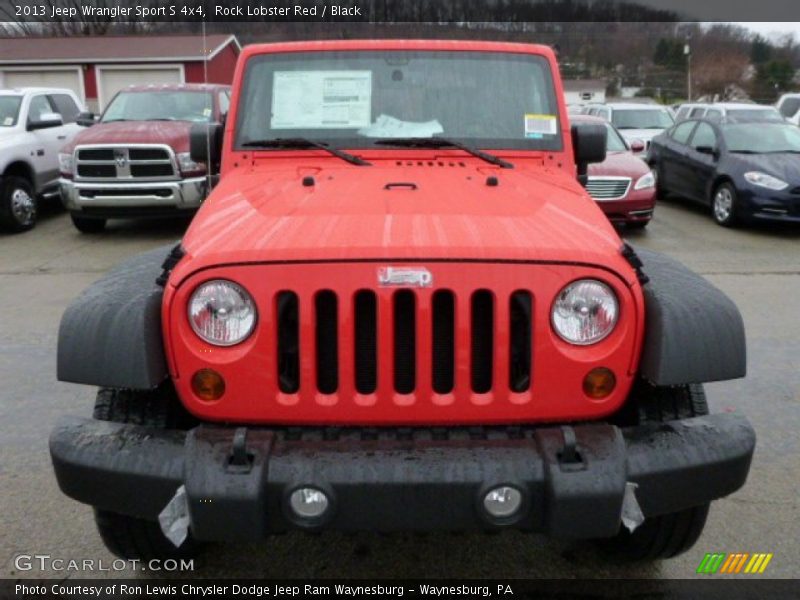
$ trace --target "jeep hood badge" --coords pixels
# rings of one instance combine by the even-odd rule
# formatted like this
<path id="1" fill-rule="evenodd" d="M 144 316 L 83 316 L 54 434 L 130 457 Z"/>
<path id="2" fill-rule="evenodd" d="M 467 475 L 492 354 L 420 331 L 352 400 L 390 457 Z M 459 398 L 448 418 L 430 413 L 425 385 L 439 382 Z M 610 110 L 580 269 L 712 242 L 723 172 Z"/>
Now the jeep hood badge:
<path id="1" fill-rule="evenodd" d="M 430 271 L 423 267 L 379 267 L 377 274 L 379 286 L 384 287 L 402 286 L 411 287 L 431 287 L 433 284 L 433 277 Z"/>

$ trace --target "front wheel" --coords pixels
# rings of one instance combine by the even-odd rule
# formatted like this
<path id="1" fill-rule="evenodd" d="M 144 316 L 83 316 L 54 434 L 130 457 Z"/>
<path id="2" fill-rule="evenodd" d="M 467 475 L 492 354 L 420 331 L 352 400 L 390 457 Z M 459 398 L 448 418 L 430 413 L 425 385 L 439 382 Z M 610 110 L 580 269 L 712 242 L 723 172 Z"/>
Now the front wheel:
<path id="1" fill-rule="evenodd" d="M 80 232 L 89 234 L 98 233 L 104 230 L 106 223 L 106 219 L 98 218 L 89 218 L 72 213 L 70 216 L 74 225 Z"/>
<path id="2" fill-rule="evenodd" d="M 597 541 L 603 551 L 623 560 L 640 561 L 671 558 L 688 550 L 697 542 L 704 528 L 711 503 L 706 504 L 663 515 L 648 518 L 632 532 L 624 528 L 613 538 Z M 702 386 L 698 384 L 668 387 L 658 387 L 641 382 L 634 390 L 624 413 L 620 415 L 621 424 L 630 425 L 662 422 L 704 415 L 708 414 L 707 402 Z"/>
<path id="3" fill-rule="evenodd" d="M 156 389 L 145 391 L 102 388 L 98 392 L 93 415 L 94 419 L 123 423 L 130 423 L 160 429 L 190 429 L 194 424 L 193 417 L 182 407 L 171 385 L 165 384 Z M 95 521 L 102 540 L 110 551 L 120 558 L 141 560 L 187 558 L 197 555 L 203 546 L 193 539 L 191 533 L 180 547 L 175 547 L 163 533 L 158 522 L 95 508 Z"/>
<path id="4" fill-rule="evenodd" d="M 712 194 L 712 215 L 715 221 L 720 225 L 726 227 L 732 227 L 738 222 L 737 213 L 738 208 L 737 203 L 738 199 L 735 187 L 730 182 L 724 182 L 716 187 Z"/>
<path id="5" fill-rule="evenodd" d="M 0 226 L 8 231 L 15 232 L 20 232 L 32 229 L 36 225 L 37 205 L 35 193 L 33 186 L 26 178 L 10 176 L 0 180 Z"/>

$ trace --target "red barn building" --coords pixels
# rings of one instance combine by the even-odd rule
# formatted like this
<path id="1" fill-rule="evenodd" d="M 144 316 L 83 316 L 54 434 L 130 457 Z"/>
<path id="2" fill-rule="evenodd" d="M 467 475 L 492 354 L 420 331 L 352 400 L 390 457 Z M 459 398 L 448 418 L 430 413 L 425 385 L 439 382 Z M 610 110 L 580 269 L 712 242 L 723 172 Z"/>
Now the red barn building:
<path id="1" fill-rule="evenodd" d="M 180 35 L 145 36 L 146 35 L 45 38 L 20 37 L 0 39 L 0 89 L 33 86 L 60 87 L 72 89 L 84 100 L 90 110 L 101 111 L 117 91 L 131 84 L 198 83 L 204 82 L 230 84 L 241 47 L 234 35 L 219 34 L 206 36 Z"/>

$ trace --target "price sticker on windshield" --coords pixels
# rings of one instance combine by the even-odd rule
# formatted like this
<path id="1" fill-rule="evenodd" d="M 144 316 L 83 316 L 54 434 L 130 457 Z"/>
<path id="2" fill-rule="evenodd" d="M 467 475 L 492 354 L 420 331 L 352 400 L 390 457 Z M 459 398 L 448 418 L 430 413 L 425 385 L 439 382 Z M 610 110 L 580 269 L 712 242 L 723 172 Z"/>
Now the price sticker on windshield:
<path id="1" fill-rule="evenodd" d="M 557 135 L 557 121 L 555 115 L 541 114 L 533 114 L 529 113 L 524 115 L 524 132 L 526 138 L 540 138 L 545 135 Z"/>
<path id="2" fill-rule="evenodd" d="M 4 126 L 11 126 L 13 123 L 13 118 L 11 117 L 6 117 L 3 122 Z"/>

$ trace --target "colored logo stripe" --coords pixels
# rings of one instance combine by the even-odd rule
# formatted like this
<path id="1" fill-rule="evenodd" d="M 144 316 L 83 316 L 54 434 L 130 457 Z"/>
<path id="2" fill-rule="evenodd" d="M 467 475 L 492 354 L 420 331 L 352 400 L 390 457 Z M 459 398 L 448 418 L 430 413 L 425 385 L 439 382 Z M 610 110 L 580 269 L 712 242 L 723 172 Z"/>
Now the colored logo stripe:
<path id="1" fill-rule="evenodd" d="M 752 558 L 745 569 L 744 573 L 763 573 L 774 555 L 771 553 L 762 553 L 758 554 L 754 554 Z"/>
<path id="2" fill-rule="evenodd" d="M 701 563 L 697 570 L 697 573 L 713 574 L 716 573 L 726 556 L 726 553 L 707 553 Z"/>

